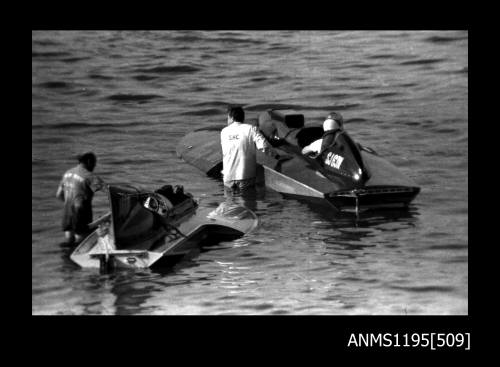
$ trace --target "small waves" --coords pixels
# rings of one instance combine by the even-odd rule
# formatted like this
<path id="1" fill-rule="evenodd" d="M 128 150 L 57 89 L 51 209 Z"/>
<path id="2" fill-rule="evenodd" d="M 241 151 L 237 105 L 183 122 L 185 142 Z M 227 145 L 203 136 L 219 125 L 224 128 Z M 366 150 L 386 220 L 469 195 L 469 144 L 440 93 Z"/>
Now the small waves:
<path id="1" fill-rule="evenodd" d="M 343 99 L 352 97 L 355 95 L 352 93 L 326 93 L 324 94 L 319 94 L 318 97 L 330 98 L 335 99 Z"/>
<path id="2" fill-rule="evenodd" d="M 88 123 L 72 122 L 67 123 L 58 123 L 47 125 L 33 125 L 31 130 L 48 129 L 54 130 L 77 129 L 89 129 L 112 128 L 116 128 L 120 129 L 133 127 L 140 126 L 144 126 L 144 122 L 119 123 Z"/>
<path id="3" fill-rule="evenodd" d="M 454 256 L 453 258 L 447 257 L 446 259 L 442 260 L 443 263 L 456 264 L 467 264 L 468 262 L 468 256 L 466 255 L 464 256 Z"/>
<path id="4" fill-rule="evenodd" d="M 140 68 L 133 70 L 138 73 L 151 74 L 149 73 L 158 74 L 177 74 L 198 72 L 202 69 L 197 67 L 186 65 L 177 65 L 175 66 L 160 66 L 149 68 Z"/>
<path id="5" fill-rule="evenodd" d="M 52 40 L 44 39 L 40 39 L 36 40 L 33 40 L 33 43 L 42 46 L 56 46 L 61 44 L 57 42 Z"/>
<path id="6" fill-rule="evenodd" d="M 351 118 L 353 119 L 348 119 L 344 122 L 347 124 L 348 122 L 349 124 L 356 123 L 363 123 L 368 122 L 368 120 L 363 118 Z"/>
<path id="7" fill-rule="evenodd" d="M 411 121 L 402 121 L 399 123 L 409 126 L 418 126 L 431 127 L 436 124 L 436 121 L 431 120 L 427 120 L 417 121 L 409 120 Z"/>
<path id="8" fill-rule="evenodd" d="M 342 103 L 344 104 L 334 105 L 313 106 L 301 106 L 301 108 L 299 109 L 306 110 L 325 110 L 329 111 L 342 110 L 347 110 L 355 108 L 361 105 L 358 103 Z"/>
<path id="9" fill-rule="evenodd" d="M 153 80 L 158 78 L 157 76 L 145 75 L 142 74 L 132 77 L 136 80 L 141 81 L 148 81 Z"/>
<path id="10" fill-rule="evenodd" d="M 400 93 L 396 92 L 385 92 L 383 93 L 378 93 L 371 96 L 374 98 L 382 98 L 396 96 L 400 95 Z"/>
<path id="11" fill-rule="evenodd" d="M 114 78 L 110 76 L 99 74 L 93 73 L 95 74 L 90 74 L 87 76 L 91 79 L 100 80 L 113 80 Z"/>
<path id="12" fill-rule="evenodd" d="M 32 51 L 32 57 L 43 58 L 50 58 L 67 56 L 71 56 L 71 54 L 67 52 L 60 51 L 56 51 L 38 52 Z"/>
<path id="13" fill-rule="evenodd" d="M 400 123 L 407 126 L 421 126 L 422 124 L 421 122 L 415 121 L 403 121 L 401 122 Z"/>
<path id="14" fill-rule="evenodd" d="M 407 57 L 403 55 L 391 54 L 377 54 L 375 55 L 369 55 L 366 57 L 367 59 L 380 60 L 392 60 L 403 59 Z"/>
<path id="15" fill-rule="evenodd" d="M 68 140 L 67 137 L 51 136 L 53 137 L 38 138 L 36 139 L 37 143 L 48 144 L 58 144 L 66 142 Z M 38 162 L 36 163 L 37 165 L 38 163 Z M 33 164 L 34 166 L 35 164 L 35 163 Z"/>
<path id="16" fill-rule="evenodd" d="M 187 112 L 181 113 L 181 115 L 192 116 L 213 116 L 220 115 L 225 113 L 226 112 L 220 109 L 212 108 L 210 109 L 206 109 L 189 111 Z"/>
<path id="17" fill-rule="evenodd" d="M 456 37 L 458 36 L 453 37 L 439 36 L 432 36 L 425 39 L 424 40 L 424 41 L 437 44 L 450 43 L 459 41 L 466 40 L 468 39 L 468 35 L 464 35 L 466 36 L 462 36 Z"/>
<path id="18" fill-rule="evenodd" d="M 432 245 L 427 247 L 427 249 L 434 250 L 461 250 L 468 249 L 468 245 L 466 244 L 435 244 L 437 245 Z M 446 233 L 439 233 L 438 235 L 443 238 L 448 236 L 450 234 Z M 431 233 L 430 232 L 429 237 L 436 237 L 436 233 Z"/>
<path id="19" fill-rule="evenodd" d="M 70 83 L 63 81 L 49 81 L 36 84 L 36 86 L 52 90 L 55 92 L 60 92 L 66 95 L 80 95 L 85 97 L 89 97 L 97 95 L 101 92 L 96 89 L 90 89 L 85 86 L 81 84 L 74 83 Z"/>
<path id="20" fill-rule="evenodd" d="M 112 101 L 123 102 L 142 102 L 149 101 L 155 99 L 163 98 L 164 97 L 156 94 L 114 94 L 105 98 Z"/>
<path id="21" fill-rule="evenodd" d="M 47 82 L 39 83 L 38 86 L 50 89 L 55 89 L 66 88 L 70 87 L 70 84 L 65 82 L 59 81 L 53 81 L 51 82 Z"/>
<path id="22" fill-rule="evenodd" d="M 65 58 L 60 60 L 60 61 L 68 63 L 73 63 L 77 62 L 91 59 L 91 57 L 68 57 L 70 58 Z"/>
<path id="23" fill-rule="evenodd" d="M 396 86 L 403 87 L 414 87 L 420 85 L 417 83 L 401 83 L 403 84 L 399 84 Z"/>
<path id="24" fill-rule="evenodd" d="M 157 163 L 160 161 L 157 159 L 139 158 L 135 158 L 133 159 L 109 159 L 107 163 L 111 165 L 115 165 L 119 166 L 124 165 L 143 165 Z"/>
<path id="25" fill-rule="evenodd" d="M 253 105 L 245 106 L 245 110 L 252 111 L 262 111 L 270 109 L 298 109 L 299 105 L 285 104 L 257 104 Z"/>
<path id="26" fill-rule="evenodd" d="M 253 77 L 255 78 L 251 78 L 250 81 L 253 82 L 259 82 L 268 80 L 268 78 L 264 77 Z"/>
<path id="27" fill-rule="evenodd" d="M 268 46 L 269 51 L 274 51 L 290 53 L 297 51 L 297 49 L 293 47 L 281 44 L 273 44 Z"/>
<path id="28" fill-rule="evenodd" d="M 418 60 L 413 60 L 405 61 L 398 64 L 401 65 L 406 66 L 411 65 L 429 65 L 438 63 L 446 61 L 445 59 L 420 59 Z"/>
<path id="29" fill-rule="evenodd" d="M 55 60 L 60 61 L 66 63 L 74 63 L 91 59 L 93 57 L 87 56 L 72 56 L 72 54 L 64 51 L 50 51 L 42 52 L 32 51 L 32 58 L 42 59 L 47 59 L 47 61 L 55 59 Z"/>
<path id="30" fill-rule="evenodd" d="M 360 104 L 356 103 L 344 103 L 346 104 L 332 105 L 308 106 L 304 105 L 284 104 L 257 104 L 253 105 L 245 106 L 245 109 L 249 111 L 262 111 L 270 109 L 283 110 L 309 111 L 315 111 L 319 110 L 323 111 L 328 110 L 328 111 L 339 110 L 345 110 L 357 107 Z"/>
<path id="31" fill-rule="evenodd" d="M 461 132 L 461 129 L 457 127 L 458 128 L 449 128 L 443 127 L 445 128 L 434 128 L 433 131 L 437 133 L 444 134 L 453 134 Z"/>
<path id="32" fill-rule="evenodd" d="M 182 35 L 174 37 L 173 36 L 173 40 L 178 41 L 187 42 L 191 42 L 206 41 L 206 39 L 204 37 L 196 35 L 188 34 L 184 35 Z"/>
<path id="33" fill-rule="evenodd" d="M 247 309 L 256 311 L 260 311 L 269 310 L 274 308 L 274 305 L 269 303 L 261 303 L 263 304 L 249 305 L 242 305 L 238 307 L 241 309 Z"/>
<path id="34" fill-rule="evenodd" d="M 192 104 L 191 106 L 196 107 L 222 107 L 226 108 L 228 106 L 229 102 L 221 101 L 208 101 L 204 102 L 200 102 Z"/>
<path id="35" fill-rule="evenodd" d="M 447 293 L 456 291 L 454 287 L 446 286 L 398 286 L 392 285 L 388 287 L 392 289 L 393 289 L 406 291 L 414 293 L 440 292 L 445 292 Z"/>
<path id="36" fill-rule="evenodd" d="M 202 86 L 195 86 L 191 87 L 191 88 L 194 93 L 204 92 L 210 90 L 210 88 Z"/>
<path id="37" fill-rule="evenodd" d="M 379 66 L 374 64 L 360 63 L 354 63 L 356 64 L 351 64 L 350 63 L 349 68 L 364 69 L 368 69 Z"/>
<path id="38" fill-rule="evenodd" d="M 245 38 L 225 37 L 220 38 L 214 39 L 214 41 L 224 42 L 225 43 L 237 45 L 237 44 L 242 45 L 262 45 L 268 43 L 265 41 L 261 40 L 257 40 Z"/>

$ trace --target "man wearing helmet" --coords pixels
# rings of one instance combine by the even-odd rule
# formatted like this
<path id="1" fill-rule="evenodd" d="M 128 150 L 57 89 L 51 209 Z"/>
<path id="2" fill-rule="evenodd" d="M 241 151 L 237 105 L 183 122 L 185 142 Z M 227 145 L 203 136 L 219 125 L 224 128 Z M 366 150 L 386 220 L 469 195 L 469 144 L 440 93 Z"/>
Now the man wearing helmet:
<path id="1" fill-rule="evenodd" d="M 341 115 L 336 112 L 331 112 L 327 117 L 323 124 L 324 133 L 321 139 L 315 141 L 302 149 L 302 154 L 313 154 L 313 153 L 317 155 L 332 144 L 334 144 L 336 133 L 343 130 L 343 119 Z"/>

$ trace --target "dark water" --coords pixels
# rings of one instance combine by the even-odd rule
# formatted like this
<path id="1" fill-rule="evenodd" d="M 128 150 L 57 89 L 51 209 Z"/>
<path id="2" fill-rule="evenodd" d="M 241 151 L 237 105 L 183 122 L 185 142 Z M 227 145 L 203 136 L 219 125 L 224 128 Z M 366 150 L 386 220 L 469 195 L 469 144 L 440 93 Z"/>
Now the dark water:
<path id="1" fill-rule="evenodd" d="M 32 32 L 32 314 L 468 314 L 468 32 L 276 32 L 272 31 L 106 32 Z M 215 206 L 224 199 L 222 184 L 207 177 L 175 156 L 177 140 L 196 127 L 224 124 L 227 103 L 243 104 L 250 118 L 268 107 L 286 107 L 304 111 L 307 122 L 320 123 L 328 111 L 341 111 L 352 136 L 401 168 L 423 189 L 407 213 L 374 213 L 357 219 L 347 216 L 336 217 L 298 201 L 285 198 L 276 192 L 261 190 L 256 199 L 247 203 L 260 216 L 261 226 L 254 232 L 238 240 L 222 244 L 160 272 L 147 271 L 123 271 L 108 275 L 80 269 L 68 259 L 68 251 L 59 246 L 61 205 L 54 197 L 62 173 L 75 164 L 74 155 L 92 149 L 99 157 L 97 171 L 106 181 L 125 182 L 152 189 L 164 184 L 182 184 L 201 201 L 201 206 Z M 99 192 L 94 201 L 94 216 L 107 211 L 107 198 Z"/>

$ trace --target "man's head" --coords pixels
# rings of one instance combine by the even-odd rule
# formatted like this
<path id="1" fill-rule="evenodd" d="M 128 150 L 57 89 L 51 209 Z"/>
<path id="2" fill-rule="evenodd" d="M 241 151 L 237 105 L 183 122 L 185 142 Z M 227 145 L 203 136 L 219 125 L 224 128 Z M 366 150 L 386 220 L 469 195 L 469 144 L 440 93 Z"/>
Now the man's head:
<path id="1" fill-rule="evenodd" d="M 243 123 L 244 121 L 245 116 L 243 108 L 239 106 L 229 106 L 228 109 L 228 123 L 232 123 L 234 121 Z"/>
<path id="2" fill-rule="evenodd" d="M 343 118 L 339 113 L 335 112 L 331 112 L 327 117 L 323 124 L 324 131 L 328 131 L 338 129 L 343 129 Z"/>
<path id="3" fill-rule="evenodd" d="M 83 154 L 78 156 L 78 161 L 85 166 L 86 169 L 91 172 L 93 171 L 96 165 L 97 160 L 96 155 L 92 152 L 87 152 Z"/>

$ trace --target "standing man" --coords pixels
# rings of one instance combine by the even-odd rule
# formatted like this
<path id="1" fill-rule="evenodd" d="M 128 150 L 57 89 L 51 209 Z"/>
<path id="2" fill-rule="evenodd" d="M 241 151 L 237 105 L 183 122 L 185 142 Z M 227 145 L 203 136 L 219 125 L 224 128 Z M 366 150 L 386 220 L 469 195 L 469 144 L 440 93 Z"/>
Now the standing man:
<path id="1" fill-rule="evenodd" d="M 57 198 L 64 202 L 64 208 L 62 222 L 62 228 L 65 233 L 66 241 L 70 244 L 81 242 L 90 231 L 88 224 L 92 222 L 92 200 L 94 193 L 104 187 L 104 181 L 98 176 L 92 173 L 96 165 L 97 159 L 94 153 L 88 152 L 78 156 L 79 164 L 65 173 L 59 185 L 56 195 Z"/>
<path id="2" fill-rule="evenodd" d="M 238 190 L 243 191 L 252 187 L 255 185 L 256 171 L 256 148 L 277 159 L 281 158 L 270 145 L 256 127 L 249 124 L 244 124 L 244 120 L 245 116 L 242 107 L 228 107 L 228 126 L 221 130 L 221 141 L 223 160 L 223 181 L 225 186 L 233 190 Z"/>

